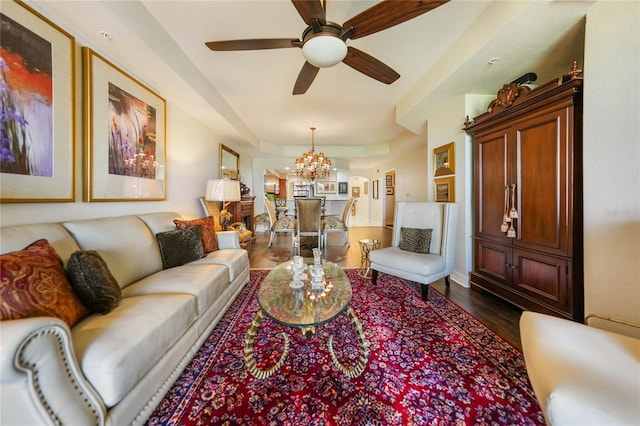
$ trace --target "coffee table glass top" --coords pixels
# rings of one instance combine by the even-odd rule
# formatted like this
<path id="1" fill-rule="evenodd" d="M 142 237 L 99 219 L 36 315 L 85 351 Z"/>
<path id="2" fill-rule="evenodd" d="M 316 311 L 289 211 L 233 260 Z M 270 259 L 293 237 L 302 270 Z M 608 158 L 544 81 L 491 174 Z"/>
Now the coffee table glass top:
<path id="1" fill-rule="evenodd" d="M 264 280 L 258 292 L 258 302 L 263 312 L 273 320 L 286 326 L 299 328 L 316 327 L 330 321 L 343 312 L 348 308 L 352 297 L 352 288 L 348 279 L 340 267 L 332 262 L 324 261 L 322 265 L 325 275 L 325 291 L 321 293 L 311 291 L 309 269 L 305 271 L 308 277 L 302 288 L 296 289 L 289 287 L 293 277 L 293 261 L 288 261 L 279 265 L 270 272 Z M 313 264 L 313 259 L 310 259 L 309 263 Z"/>

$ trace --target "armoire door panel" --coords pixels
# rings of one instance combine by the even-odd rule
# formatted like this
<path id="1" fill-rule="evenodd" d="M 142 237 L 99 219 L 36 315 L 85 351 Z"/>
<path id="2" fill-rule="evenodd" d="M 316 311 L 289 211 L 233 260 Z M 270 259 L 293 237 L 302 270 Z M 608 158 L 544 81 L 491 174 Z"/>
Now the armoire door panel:
<path id="1" fill-rule="evenodd" d="M 566 128 L 565 110 L 558 110 L 532 119 L 523 124 L 515 124 L 517 151 L 517 194 L 519 219 L 517 223 L 517 239 L 514 244 L 521 247 L 527 247 L 552 253 L 556 255 L 567 255 L 567 186 L 566 173 L 567 165 Z"/>
<path id="2" fill-rule="evenodd" d="M 513 281 L 515 289 L 525 294 L 533 296 L 538 300 L 555 307 L 566 309 L 569 305 L 568 294 L 567 290 L 568 286 L 569 268 L 566 260 L 530 252 L 514 249 L 513 254 L 513 264 L 517 266 L 513 270 Z"/>
<path id="3" fill-rule="evenodd" d="M 510 268 L 508 267 L 510 263 L 511 253 L 510 247 L 491 243 L 476 239 L 475 246 L 476 253 L 474 271 L 478 274 L 486 277 L 498 283 L 505 285 L 510 278 Z"/>
<path id="4" fill-rule="evenodd" d="M 507 152 L 507 136 L 505 132 L 496 132 L 482 137 L 479 142 L 475 154 L 475 170 L 479 172 L 475 190 L 478 195 L 476 209 L 476 236 L 500 241 L 504 239 L 504 234 L 500 229 L 505 208 L 505 189 L 507 170 L 506 156 Z"/>

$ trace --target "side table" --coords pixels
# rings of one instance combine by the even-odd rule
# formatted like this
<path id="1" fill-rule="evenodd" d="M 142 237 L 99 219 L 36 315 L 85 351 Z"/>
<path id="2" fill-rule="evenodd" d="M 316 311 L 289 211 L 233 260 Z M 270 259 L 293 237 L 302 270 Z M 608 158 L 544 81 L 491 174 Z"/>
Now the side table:
<path id="1" fill-rule="evenodd" d="M 359 242 L 361 254 L 361 262 L 360 269 L 357 274 L 364 278 L 371 278 L 370 271 L 371 263 L 369 259 L 369 253 L 372 251 L 380 248 L 381 242 L 380 240 L 372 239 L 360 239 Z"/>

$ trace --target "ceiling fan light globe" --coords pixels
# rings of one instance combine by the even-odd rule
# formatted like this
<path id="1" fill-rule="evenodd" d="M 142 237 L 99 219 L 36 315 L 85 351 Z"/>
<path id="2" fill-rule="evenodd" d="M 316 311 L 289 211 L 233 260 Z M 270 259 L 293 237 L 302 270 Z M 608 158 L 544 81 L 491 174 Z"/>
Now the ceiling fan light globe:
<path id="1" fill-rule="evenodd" d="M 309 39 L 306 40 L 302 48 L 303 54 L 307 62 L 319 68 L 325 68 L 333 66 L 341 62 L 345 57 L 347 53 L 347 47 L 344 41 L 335 35 L 330 33 L 320 33 Z"/>

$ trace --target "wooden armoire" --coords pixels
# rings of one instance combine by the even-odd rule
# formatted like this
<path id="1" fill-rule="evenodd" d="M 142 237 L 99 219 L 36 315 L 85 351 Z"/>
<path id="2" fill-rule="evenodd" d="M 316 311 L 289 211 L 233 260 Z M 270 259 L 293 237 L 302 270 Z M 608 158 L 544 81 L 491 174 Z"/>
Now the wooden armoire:
<path id="1" fill-rule="evenodd" d="M 582 219 L 582 80 L 574 68 L 568 75 L 531 90 L 526 85 L 506 84 L 490 104 L 487 112 L 466 123 L 465 129 L 473 138 L 474 265 L 469 277 L 471 285 L 488 291 L 524 309 L 550 314 L 582 322 L 584 314 Z"/>

